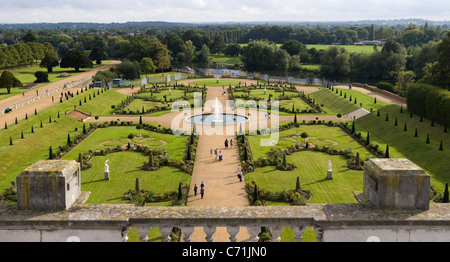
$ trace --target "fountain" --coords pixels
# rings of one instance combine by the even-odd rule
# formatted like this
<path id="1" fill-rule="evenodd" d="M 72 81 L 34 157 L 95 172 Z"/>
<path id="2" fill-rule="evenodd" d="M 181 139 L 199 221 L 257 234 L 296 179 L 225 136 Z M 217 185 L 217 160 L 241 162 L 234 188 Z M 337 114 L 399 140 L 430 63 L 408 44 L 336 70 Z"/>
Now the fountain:
<path id="1" fill-rule="evenodd" d="M 246 122 L 249 120 L 247 116 L 231 113 L 220 113 L 219 106 L 219 102 L 216 97 L 215 105 L 215 109 L 214 113 L 208 113 L 196 115 L 191 116 L 186 118 L 186 121 L 191 123 L 196 124 L 207 126 L 219 126 L 232 125 Z"/>
<path id="2" fill-rule="evenodd" d="M 223 122 L 223 120 L 219 115 L 219 105 L 218 98 L 216 98 L 215 104 L 214 109 L 215 107 L 214 115 L 214 119 L 210 122 L 215 123 Z"/>

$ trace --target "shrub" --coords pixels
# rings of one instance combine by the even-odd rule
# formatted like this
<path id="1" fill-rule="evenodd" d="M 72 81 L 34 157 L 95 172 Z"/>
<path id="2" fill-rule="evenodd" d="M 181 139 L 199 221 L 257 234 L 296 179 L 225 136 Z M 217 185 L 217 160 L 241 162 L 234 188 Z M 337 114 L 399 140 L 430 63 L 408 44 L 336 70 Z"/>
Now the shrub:
<path id="1" fill-rule="evenodd" d="M 379 82 L 376 86 L 377 88 L 391 92 L 394 92 L 394 86 L 392 84 L 385 82 Z"/>

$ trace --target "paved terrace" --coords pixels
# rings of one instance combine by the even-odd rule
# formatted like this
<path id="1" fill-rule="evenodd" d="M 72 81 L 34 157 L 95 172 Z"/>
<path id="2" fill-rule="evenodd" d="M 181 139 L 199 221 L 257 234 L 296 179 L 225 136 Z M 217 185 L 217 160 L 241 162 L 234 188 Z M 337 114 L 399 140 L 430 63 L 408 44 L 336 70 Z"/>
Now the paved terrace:
<path id="1" fill-rule="evenodd" d="M 56 212 L 42 212 L 20 211 L 13 205 L 0 205 L 0 241 L 67 241 L 69 237 L 77 236 L 80 241 L 88 242 L 97 241 L 105 242 L 112 241 L 118 242 L 127 240 L 127 234 L 130 227 L 136 227 L 141 236 L 141 241 L 147 241 L 146 236 L 151 227 L 158 227 L 163 235 L 163 242 L 168 241 L 172 227 L 180 227 L 183 233 L 183 241 L 189 242 L 194 227 L 203 227 L 206 238 L 195 242 L 214 241 L 215 227 L 226 227 L 229 234 L 229 239 L 215 239 L 220 242 L 234 241 L 256 241 L 261 226 L 270 227 L 274 241 L 278 241 L 284 226 L 290 226 L 296 236 L 295 241 L 301 241 L 301 235 L 307 227 L 312 226 L 318 235 L 317 239 L 322 242 L 365 241 L 374 236 L 381 241 L 397 242 L 422 241 L 450 241 L 450 204 L 431 204 L 429 210 L 406 210 L 386 211 L 380 210 L 369 204 L 309 204 L 305 206 L 277 207 L 139 207 L 132 205 L 92 205 L 76 204 L 66 211 Z M 240 229 L 247 227 L 249 236 L 237 237 Z"/>

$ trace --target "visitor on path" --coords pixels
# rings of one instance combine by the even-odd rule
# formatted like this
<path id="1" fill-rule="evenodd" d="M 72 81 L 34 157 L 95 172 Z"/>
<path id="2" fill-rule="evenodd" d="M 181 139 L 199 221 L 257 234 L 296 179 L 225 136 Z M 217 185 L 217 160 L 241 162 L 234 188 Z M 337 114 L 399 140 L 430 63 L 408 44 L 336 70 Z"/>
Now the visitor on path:
<path id="1" fill-rule="evenodd" d="M 202 181 L 200 185 L 201 188 L 204 188 L 205 186 L 204 182 Z"/>
<path id="2" fill-rule="evenodd" d="M 215 160 L 217 160 L 218 154 L 218 150 L 217 147 L 214 151 L 215 155 Z"/>
<path id="3" fill-rule="evenodd" d="M 197 192 L 198 188 L 196 184 L 194 186 L 194 196 L 198 195 L 197 194 Z"/>
<path id="4" fill-rule="evenodd" d="M 228 148 L 228 140 L 226 139 L 224 143 L 226 148 Z"/>
<path id="5" fill-rule="evenodd" d="M 230 148 L 232 148 L 233 144 L 233 140 L 231 138 L 230 140 Z"/>
<path id="6" fill-rule="evenodd" d="M 238 172 L 238 175 L 237 175 L 241 183 L 242 181 L 242 172 Z"/>
<path id="7" fill-rule="evenodd" d="M 210 155 L 212 158 L 213 151 L 212 147 L 210 150 Z"/>
<path id="8" fill-rule="evenodd" d="M 202 187 L 200 191 L 201 197 L 202 200 L 204 196 L 205 189 Z"/>
<path id="9" fill-rule="evenodd" d="M 219 153 L 219 161 L 222 161 L 223 160 L 223 156 L 221 150 Z"/>

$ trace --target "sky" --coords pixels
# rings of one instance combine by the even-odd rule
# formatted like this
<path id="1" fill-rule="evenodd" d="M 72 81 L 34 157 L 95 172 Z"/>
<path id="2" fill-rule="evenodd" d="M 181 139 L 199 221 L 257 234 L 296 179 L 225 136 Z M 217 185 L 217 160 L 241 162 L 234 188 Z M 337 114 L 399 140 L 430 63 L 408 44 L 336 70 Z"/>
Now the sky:
<path id="1" fill-rule="evenodd" d="M 17 23 L 40 23 L 77 22 L 116 23 L 150 21 L 183 22 L 190 23 L 219 22 L 313 22 L 404 19 L 416 18 L 437 21 L 450 21 L 450 0 L 313 0 L 183 0 L 149 0 L 145 1 L 109 0 L 78 0 L 74 1 L 56 0 L 51 1 L 47 0 L 32 1 L 28 0 L 0 0 L 0 24 Z"/>

